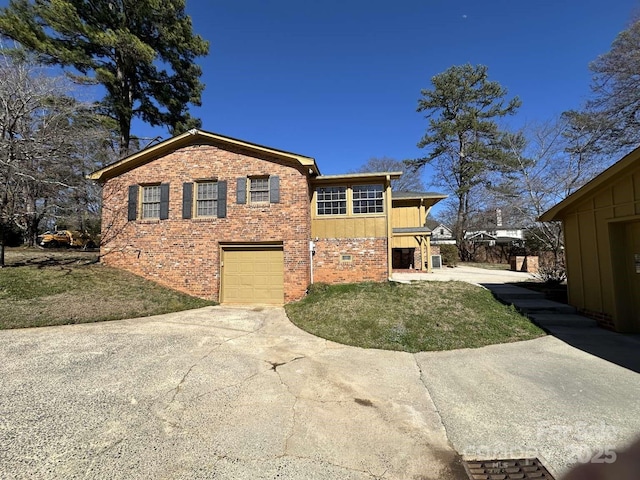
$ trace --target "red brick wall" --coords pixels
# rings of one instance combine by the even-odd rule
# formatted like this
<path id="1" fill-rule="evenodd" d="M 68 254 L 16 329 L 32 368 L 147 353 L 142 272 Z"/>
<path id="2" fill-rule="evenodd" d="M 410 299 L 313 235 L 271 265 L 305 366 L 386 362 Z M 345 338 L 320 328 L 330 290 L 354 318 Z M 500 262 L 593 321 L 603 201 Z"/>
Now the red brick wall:
<path id="1" fill-rule="evenodd" d="M 617 331 L 614 320 L 612 316 L 603 312 L 595 312 L 590 310 L 584 309 L 577 309 L 578 313 L 587 317 L 594 319 L 600 327 L 613 331 Z"/>
<path id="2" fill-rule="evenodd" d="M 127 270 L 172 288 L 200 297 L 218 299 L 220 282 L 219 243 L 282 242 L 285 262 L 284 285 L 286 302 L 302 298 L 309 283 L 309 260 L 310 218 L 308 183 L 304 169 L 274 158 L 265 157 L 257 158 L 240 150 L 228 151 L 209 145 L 196 145 L 180 149 L 130 171 L 106 182 L 103 192 L 103 245 L 101 250 L 103 264 Z M 209 178 L 227 181 L 227 218 L 182 219 L 182 183 Z M 155 182 L 170 183 L 169 219 L 150 221 L 127 221 L 127 198 L 129 185 Z M 236 203 L 236 178 L 251 175 L 277 175 L 280 179 L 280 202 L 260 206 Z"/>
<path id="3" fill-rule="evenodd" d="M 386 281 L 389 275 L 387 261 L 387 238 L 358 238 L 356 239 L 320 239 L 315 242 L 315 254 L 313 258 L 314 266 L 314 283 L 350 283 L 364 281 Z M 353 259 L 349 262 L 341 261 L 341 255 L 351 255 Z"/>

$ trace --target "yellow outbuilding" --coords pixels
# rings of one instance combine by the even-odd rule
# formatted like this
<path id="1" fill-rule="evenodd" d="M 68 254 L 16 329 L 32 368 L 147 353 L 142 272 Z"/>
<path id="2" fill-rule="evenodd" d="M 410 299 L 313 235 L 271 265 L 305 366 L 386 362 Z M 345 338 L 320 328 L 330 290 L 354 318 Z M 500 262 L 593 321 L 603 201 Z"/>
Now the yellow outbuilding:
<path id="1" fill-rule="evenodd" d="M 621 332 L 640 332 L 640 147 L 630 153 L 561 202 L 540 216 L 541 221 L 563 221 L 569 302 L 581 313 L 596 319 L 600 325 Z"/>

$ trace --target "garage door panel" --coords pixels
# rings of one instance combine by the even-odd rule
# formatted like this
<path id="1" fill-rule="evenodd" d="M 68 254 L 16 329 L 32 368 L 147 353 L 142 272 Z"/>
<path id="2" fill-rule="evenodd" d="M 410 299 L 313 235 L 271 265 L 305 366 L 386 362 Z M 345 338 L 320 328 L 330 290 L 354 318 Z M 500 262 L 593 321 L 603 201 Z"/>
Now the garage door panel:
<path id="1" fill-rule="evenodd" d="M 229 249 L 223 250 L 223 272 L 221 300 L 226 303 L 255 303 L 278 304 L 284 303 L 284 289 L 283 285 L 284 273 L 284 258 L 282 249 L 259 247 L 248 247 L 240 249 Z"/>

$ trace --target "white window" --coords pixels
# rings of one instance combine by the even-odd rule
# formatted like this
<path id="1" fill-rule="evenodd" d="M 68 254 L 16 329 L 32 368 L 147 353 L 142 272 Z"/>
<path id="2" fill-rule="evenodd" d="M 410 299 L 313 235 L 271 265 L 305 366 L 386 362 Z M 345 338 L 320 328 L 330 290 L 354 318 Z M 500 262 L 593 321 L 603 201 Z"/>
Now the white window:
<path id="1" fill-rule="evenodd" d="M 196 200 L 196 217 L 213 217 L 217 216 L 218 202 L 218 186 L 217 182 L 197 182 Z"/>
<path id="2" fill-rule="evenodd" d="M 347 211 L 347 200 L 346 187 L 342 186 L 335 186 L 331 187 L 320 187 L 316 189 L 317 213 L 319 215 L 346 215 Z"/>
<path id="3" fill-rule="evenodd" d="M 352 187 L 353 197 L 353 214 L 384 213 L 383 190 L 383 185 L 356 185 Z"/>
<path id="4" fill-rule="evenodd" d="M 155 185 L 151 186 L 142 186 L 142 219 L 156 219 L 160 217 L 161 190 L 160 185 Z"/>
<path id="5" fill-rule="evenodd" d="M 250 178 L 250 203 L 269 203 L 269 177 L 261 177 L 259 178 Z"/>

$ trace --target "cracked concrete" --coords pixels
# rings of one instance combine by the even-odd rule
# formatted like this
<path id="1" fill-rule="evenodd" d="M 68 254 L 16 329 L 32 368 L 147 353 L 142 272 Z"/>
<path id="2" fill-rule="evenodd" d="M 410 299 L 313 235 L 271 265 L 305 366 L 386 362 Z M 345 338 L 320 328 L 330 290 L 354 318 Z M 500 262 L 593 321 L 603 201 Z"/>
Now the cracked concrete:
<path id="1" fill-rule="evenodd" d="M 211 307 L 199 310 L 125 321 L 0 332 L 0 476 L 4 479 L 34 478 L 189 479 L 465 479 L 455 451 L 450 447 L 439 415 L 423 381 L 423 374 L 414 354 L 361 349 L 332 343 L 305 333 L 290 323 L 282 309 L 242 309 Z"/>

